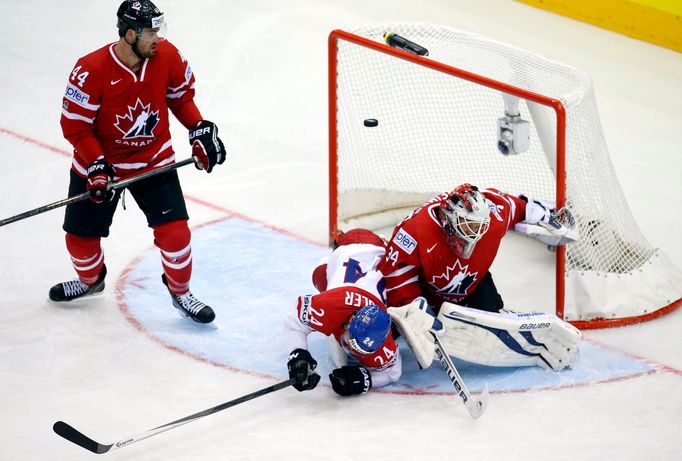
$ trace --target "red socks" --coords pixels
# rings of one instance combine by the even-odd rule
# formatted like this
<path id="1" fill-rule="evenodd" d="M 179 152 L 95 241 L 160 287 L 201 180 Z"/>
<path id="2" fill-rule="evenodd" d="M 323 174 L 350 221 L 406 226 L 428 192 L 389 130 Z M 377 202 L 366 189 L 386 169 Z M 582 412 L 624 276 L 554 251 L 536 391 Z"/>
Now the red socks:
<path id="1" fill-rule="evenodd" d="M 186 220 L 177 220 L 164 224 L 160 225 L 154 228 L 154 243 L 161 251 L 161 259 L 169 290 L 173 295 L 183 294 L 188 292 L 192 269 L 191 246 L 190 244 L 191 234 Z"/>
<path id="2" fill-rule="evenodd" d="M 177 220 L 154 227 L 154 243 L 161 251 L 162 266 L 167 279 L 169 291 L 173 294 L 183 294 L 189 291 L 189 285 L 192 269 L 191 247 L 190 243 L 191 235 L 186 220 Z M 95 284 L 102 269 L 104 258 L 100 243 L 101 238 L 85 238 L 66 233 L 66 245 L 74 267 L 82 283 L 89 285 Z"/>
<path id="3" fill-rule="evenodd" d="M 100 238 L 85 238 L 66 233 L 66 246 L 71 258 L 73 266 L 77 273 L 82 283 L 89 285 L 95 284 L 97 280 L 103 265 L 103 254 L 100 244 Z"/>

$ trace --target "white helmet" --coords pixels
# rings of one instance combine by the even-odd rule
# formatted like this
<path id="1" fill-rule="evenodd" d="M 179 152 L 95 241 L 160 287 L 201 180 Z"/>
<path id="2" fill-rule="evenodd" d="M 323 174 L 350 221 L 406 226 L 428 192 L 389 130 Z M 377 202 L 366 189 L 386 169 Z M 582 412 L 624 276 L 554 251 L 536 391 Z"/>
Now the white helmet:
<path id="1" fill-rule="evenodd" d="M 476 244 L 489 229 L 490 221 L 490 209 L 483 194 L 474 186 L 466 183 L 456 187 L 436 209 L 436 214 L 445 233 L 450 246 L 458 255 L 466 259 L 470 257 Z"/>

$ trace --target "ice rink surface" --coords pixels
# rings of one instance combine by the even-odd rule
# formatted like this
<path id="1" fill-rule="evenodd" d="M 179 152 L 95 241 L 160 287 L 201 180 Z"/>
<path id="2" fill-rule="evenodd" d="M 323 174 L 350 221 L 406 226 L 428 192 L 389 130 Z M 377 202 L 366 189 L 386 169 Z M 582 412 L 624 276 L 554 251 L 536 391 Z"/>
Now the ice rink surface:
<path id="1" fill-rule="evenodd" d="M 238 2 L 158 0 L 169 24 L 169 39 L 187 56 L 197 77 L 197 102 L 204 116 L 217 123 L 229 152 L 228 162 L 210 175 L 186 167 L 180 173 L 198 246 L 225 238 L 224 222 L 244 222 L 303 243 L 305 248 L 291 255 L 291 278 L 307 275 L 311 258 L 324 251 L 327 221 L 327 159 L 326 38 L 331 30 L 389 21 L 430 22 L 480 33 L 587 71 L 593 79 L 604 132 L 615 169 L 633 213 L 648 240 L 681 266 L 682 250 L 676 238 L 682 222 L 682 142 L 682 58 L 680 54 L 509 1 L 268 1 Z M 53 435 L 51 425 L 63 419 L 100 442 L 110 443 L 270 385 L 285 377 L 285 362 L 276 367 L 280 330 L 268 317 L 285 309 L 282 277 L 273 277 L 270 268 L 281 264 L 281 255 L 264 250 L 259 234 L 244 232 L 201 258 L 197 250 L 193 290 L 218 310 L 217 329 L 195 330 L 184 348 L 173 348 L 157 338 L 164 327 L 192 330 L 169 306 L 155 303 L 144 311 L 144 298 L 134 294 L 137 269 L 158 277 L 160 266 L 142 213 L 130 199 L 126 212 L 120 208 L 104 248 L 109 273 L 105 293 L 87 302 L 62 306 L 46 301 L 50 285 L 73 277 L 61 230 L 63 210 L 50 212 L 0 228 L 2 316 L 0 327 L 0 460 L 85 460 L 96 456 Z M 419 395 L 379 392 L 352 399 L 338 398 L 326 385 L 305 394 L 286 389 L 105 455 L 110 459 L 159 460 L 338 460 L 342 459 L 507 460 L 682 460 L 682 310 L 640 325 L 584 333 L 587 349 L 598 348 L 646 365 L 648 369 L 627 379 L 602 380 L 549 390 L 539 383 L 522 392 L 493 392 L 486 415 L 473 422 L 453 394 Z M 117 38 L 114 26 L 117 1 L 37 1 L 0 2 L 0 14 L 6 18 L 0 43 L 0 153 L 5 173 L 0 181 L 0 219 L 65 197 L 71 151 L 59 128 L 60 104 L 67 77 L 77 58 Z M 492 267 L 509 304 L 533 288 L 534 279 L 519 287 L 504 283 L 509 257 Z M 172 126 L 178 159 L 187 157 L 186 133 L 177 122 Z M 228 333 L 224 342 L 205 339 L 217 331 Z M 222 271 L 214 259 L 229 267 L 241 267 L 240 271 Z M 192 350 L 199 341 L 210 360 Z M 229 357 L 228 366 L 214 358 Z"/>

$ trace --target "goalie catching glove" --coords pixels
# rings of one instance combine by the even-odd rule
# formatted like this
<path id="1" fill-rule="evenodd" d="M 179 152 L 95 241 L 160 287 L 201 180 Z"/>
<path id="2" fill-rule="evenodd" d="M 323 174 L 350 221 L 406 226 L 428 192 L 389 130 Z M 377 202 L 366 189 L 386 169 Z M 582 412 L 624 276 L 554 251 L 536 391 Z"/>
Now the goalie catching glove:
<path id="1" fill-rule="evenodd" d="M 556 210 L 548 204 L 542 201 L 529 198 L 523 195 L 518 196 L 527 202 L 526 207 L 525 220 L 514 225 L 514 230 L 521 233 L 537 239 L 546 244 L 552 246 L 558 246 L 576 242 L 580 237 L 576 222 L 570 210 L 566 207 Z"/>
<path id="2" fill-rule="evenodd" d="M 502 311 L 497 313 L 468 308 L 445 302 L 441 307 L 438 317 L 446 328 L 446 333 L 440 340 L 449 355 L 473 363 L 492 366 L 527 366 L 536 365 L 556 372 L 573 366 L 578 356 L 578 346 L 582 336 L 579 330 L 555 315 L 539 312 L 522 312 Z"/>
<path id="3" fill-rule="evenodd" d="M 314 372 L 317 365 L 316 361 L 307 350 L 299 348 L 292 351 L 289 355 L 287 364 L 289 373 L 289 378 L 297 380 L 292 386 L 300 392 L 314 389 L 320 380 L 320 375 Z"/>
<path id="4" fill-rule="evenodd" d="M 423 297 L 418 297 L 411 303 L 405 306 L 388 308 L 389 314 L 413 352 L 420 368 L 424 369 L 429 367 L 433 361 L 435 350 L 435 344 L 431 332 L 440 337 L 445 334 L 445 329 L 441 321 L 434 316 L 431 309 Z"/>

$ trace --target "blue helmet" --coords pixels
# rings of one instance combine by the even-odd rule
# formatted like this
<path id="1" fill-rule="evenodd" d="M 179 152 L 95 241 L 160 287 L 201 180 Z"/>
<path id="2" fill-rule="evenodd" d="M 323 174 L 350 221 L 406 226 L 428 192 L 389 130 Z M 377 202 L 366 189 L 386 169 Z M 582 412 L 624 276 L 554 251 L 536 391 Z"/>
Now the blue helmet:
<path id="1" fill-rule="evenodd" d="M 357 311 L 350 323 L 348 330 L 348 342 L 351 349 L 356 352 L 364 355 L 373 353 L 381 346 L 389 334 L 391 323 L 390 317 L 385 310 L 376 305 L 368 305 Z"/>

